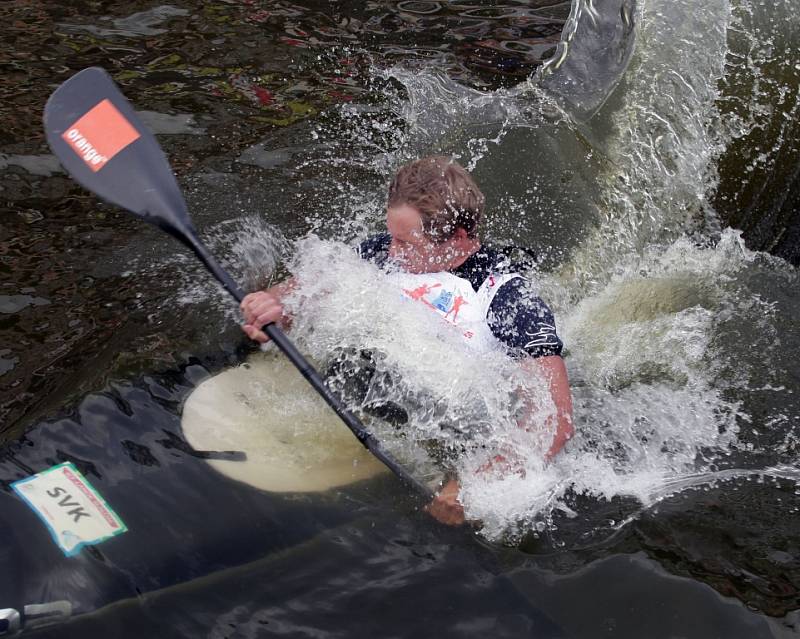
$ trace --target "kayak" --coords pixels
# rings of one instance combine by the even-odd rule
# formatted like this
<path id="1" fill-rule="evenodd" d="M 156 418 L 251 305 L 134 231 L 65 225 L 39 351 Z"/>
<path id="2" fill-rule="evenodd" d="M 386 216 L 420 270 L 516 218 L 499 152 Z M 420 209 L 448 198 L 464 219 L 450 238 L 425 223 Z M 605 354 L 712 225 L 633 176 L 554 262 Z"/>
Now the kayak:
<path id="1" fill-rule="evenodd" d="M 257 353 L 245 363 L 206 380 L 190 395 L 183 408 L 182 429 L 185 438 L 196 450 L 219 451 L 240 451 L 245 459 L 209 459 L 208 463 L 219 473 L 262 490 L 276 492 L 319 492 L 370 478 L 388 470 L 367 451 L 307 384 L 286 358 L 273 354 Z"/>
<path id="2" fill-rule="evenodd" d="M 0 575 L 1 637 L 10 627 L 29 628 L 41 623 L 93 612 L 116 601 L 129 599 L 252 562 L 303 544 L 328 529 L 346 524 L 360 516 L 352 507 L 352 498 L 373 500 L 375 494 L 399 489 L 396 481 L 362 446 L 281 355 L 257 353 L 251 360 L 213 376 L 195 363 L 158 376 L 111 384 L 107 389 L 87 395 L 67 416 L 37 425 L 20 440 L 0 446 Z M 73 488 L 46 487 L 38 497 L 54 494 L 51 511 L 62 503 L 65 520 L 89 521 L 92 505 L 80 499 L 80 490 L 118 526 L 115 533 L 92 543 L 65 548 L 57 527 L 35 508 L 38 499 L 24 497 L 28 487 L 63 472 L 71 478 Z"/>

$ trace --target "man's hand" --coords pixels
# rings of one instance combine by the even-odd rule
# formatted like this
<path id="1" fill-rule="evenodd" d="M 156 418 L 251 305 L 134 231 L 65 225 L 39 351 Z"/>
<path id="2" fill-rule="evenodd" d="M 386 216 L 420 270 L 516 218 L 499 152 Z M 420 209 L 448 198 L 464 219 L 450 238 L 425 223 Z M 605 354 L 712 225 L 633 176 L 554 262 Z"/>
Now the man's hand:
<path id="1" fill-rule="evenodd" d="M 462 525 L 465 521 L 464 510 L 462 506 L 457 500 L 460 488 L 457 479 L 452 479 L 444 485 L 434 498 L 430 504 L 425 507 L 426 512 L 442 523 L 454 526 Z"/>
<path id="2" fill-rule="evenodd" d="M 289 320 L 282 303 L 282 298 L 296 286 L 294 280 L 289 280 L 283 283 L 265 290 L 246 295 L 240 304 L 240 308 L 244 316 L 244 323 L 241 328 L 253 340 L 262 343 L 269 341 L 269 337 L 261 330 L 265 325 L 274 322 L 285 326 Z"/>

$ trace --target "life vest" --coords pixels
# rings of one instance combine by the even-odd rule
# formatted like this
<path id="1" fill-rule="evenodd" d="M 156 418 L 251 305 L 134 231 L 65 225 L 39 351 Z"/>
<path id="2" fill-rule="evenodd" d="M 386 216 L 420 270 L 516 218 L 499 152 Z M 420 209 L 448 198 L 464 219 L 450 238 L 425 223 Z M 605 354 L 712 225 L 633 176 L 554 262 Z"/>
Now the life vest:
<path id="1" fill-rule="evenodd" d="M 389 282 L 398 287 L 405 298 L 423 305 L 438 315 L 440 319 L 457 328 L 469 346 L 479 351 L 487 351 L 497 348 L 500 342 L 494 336 L 487 322 L 487 316 L 494 297 L 503 285 L 513 279 L 523 277 L 517 273 L 504 273 L 490 274 L 476 291 L 468 280 L 447 272 L 414 274 L 397 271 L 388 274 Z"/>

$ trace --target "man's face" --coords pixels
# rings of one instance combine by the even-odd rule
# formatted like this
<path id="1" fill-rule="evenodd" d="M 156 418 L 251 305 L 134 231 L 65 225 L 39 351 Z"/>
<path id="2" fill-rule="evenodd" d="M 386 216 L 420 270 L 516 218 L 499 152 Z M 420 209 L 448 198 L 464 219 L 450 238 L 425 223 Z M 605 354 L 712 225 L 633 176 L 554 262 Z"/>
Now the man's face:
<path id="1" fill-rule="evenodd" d="M 449 239 L 442 243 L 436 243 L 425 236 L 420 211 L 407 203 L 387 208 L 387 227 L 392 239 L 389 249 L 389 257 L 404 270 L 410 273 L 427 273 L 445 270 L 456 254 L 454 237 Z"/>

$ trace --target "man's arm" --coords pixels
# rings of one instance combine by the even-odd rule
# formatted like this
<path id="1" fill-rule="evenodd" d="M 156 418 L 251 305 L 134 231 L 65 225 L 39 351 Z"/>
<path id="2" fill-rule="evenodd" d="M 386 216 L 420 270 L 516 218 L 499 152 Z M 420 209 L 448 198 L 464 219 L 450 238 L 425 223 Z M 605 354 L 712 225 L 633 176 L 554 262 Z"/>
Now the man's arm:
<path id="1" fill-rule="evenodd" d="M 555 408 L 555 414 L 549 413 L 543 425 L 539 423 L 537 418 L 542 408 L 536 405 L 528 395 L 525 400 L 525 412 L 520 426 L 531 432 L 542 429 L 547 433 L 552 433 L 552 443 L 545 455 L 545 459 L 549 460 L 559 452 L 574 434 L 572 398 L 566 368 L 562 357 L 557 355 L 536 358 L 525 358 L 521 363 L 522 369 L 541 378 L 547 385 Z"/>
<path id="2" fill-rule="evenodd" d="M 292 318 L 287 314 L 282 300 L 298 286 L 295 278 L 290 278 L 285 281 L 268 289 L 245 295 L 240 307 L 244 317 L 244 323 L 241 328 L 250 338 L 261 343 L 269 342 L 269 337 L 261 330 L 264 325 L 273 322 L 278 324 L 283 328 L 288 328 Z M 387 233 L 382 233 L 371 237 L 360 243 L 357 249 L 359 256 L 366 260 L 372 261 L 381 266 L 388 255 L 388 249 L 392 237 Z"/>
<path id="3" fill-rule="evenodd" d="M 544 456 L 547 461 L 561 450 L 566 442 L 573 434 L 572 411 L 572 401 L 566 369 L 561 355 L 563 344 L 556 331 L 556 324 L 552 312 L 545 302 L 531 291 L 530 282 L 520 276 L 504 284 L 496 293 L 487 318 L 494 335 L 507 346 L 518 360 L 523 371 L 541 380 L 547 386 L 555 411 L 549 411 L 549 406 L 536 406 L 532 392 L 526 393 L 523 387 L 524 410 L 520 426 L 531 433 L 535 431 L 547 435 L 552 434 L 552 443 Z M 550 417 L 542 418 L 546 413 L 552 413 Z"/>
<path id="4" fill-rule="evenodd" d="M 566 443 L 574 434 L 572 398 L 566 369 L 563 359 L 558 355 L 539 357 L 528 357 L 520 361 L 521 368 L 531 375 L 537 377 L 546 384 L 553 403 L 554 411 L 547 411 L 542 420 L 542 408 L 530 393 L 525 393 L 525 389 L 519 389 L 523 394 L 523 413 L 517 425 L 527 432 L 536 433 L 543 432 L 552 436 L 552 442 L 543 456 L 545 460 L 549 461 L 562 450 Z M 497 454 L 477 471 L 484 472 L 491 469 L 498 468 L 504 471 L 513 472 L 513 462 L 501 454 Z"/>
<path id="5" fill-rule="evenodd" d="M 297 287 L 295 278 L 290 278 L 277 285 L 263 291 L 259 291 L 246 295 L 241 302 L 240 308 L 244 316 L 244 323 L 241 328 L 251 339 L 261 343 L 269 342 L 269 337 L 261 330 L 265 325 L 273 322 L 286 329 L 291 323 L 291 317 L 287 313 L 283 305 L 283 299 Z"/>
<path id="6" fill-rule="evenodd" d="M 539 417 L 541 408 L 527 395 L 523 417 L 518 425 L 526 431 L 535 432 L 543 429 L 554 437 L 544 457 L 548 461 L 561 450 L 574 433 L 572 410 L 572 400 L 566 368 L 563 359 L 557 355 L 534 358 L 529 357 L 522 360 L 521 365 L 524 370 L 539 377 L 547 384 L 555 409 L 554 413 L 549 413 L 543 425 Z M 452 479 L 444 484 L 431 503 L 426 507 L 426 511 L 442 523 L 459 526 L 465 522 L 464 509 L 458 500 L 460 487 L 457 479 Z M 485 471 L 497 466 L 503 468 L 509 465 L 508 459 L 498 454 L 478 471 Z"/>

